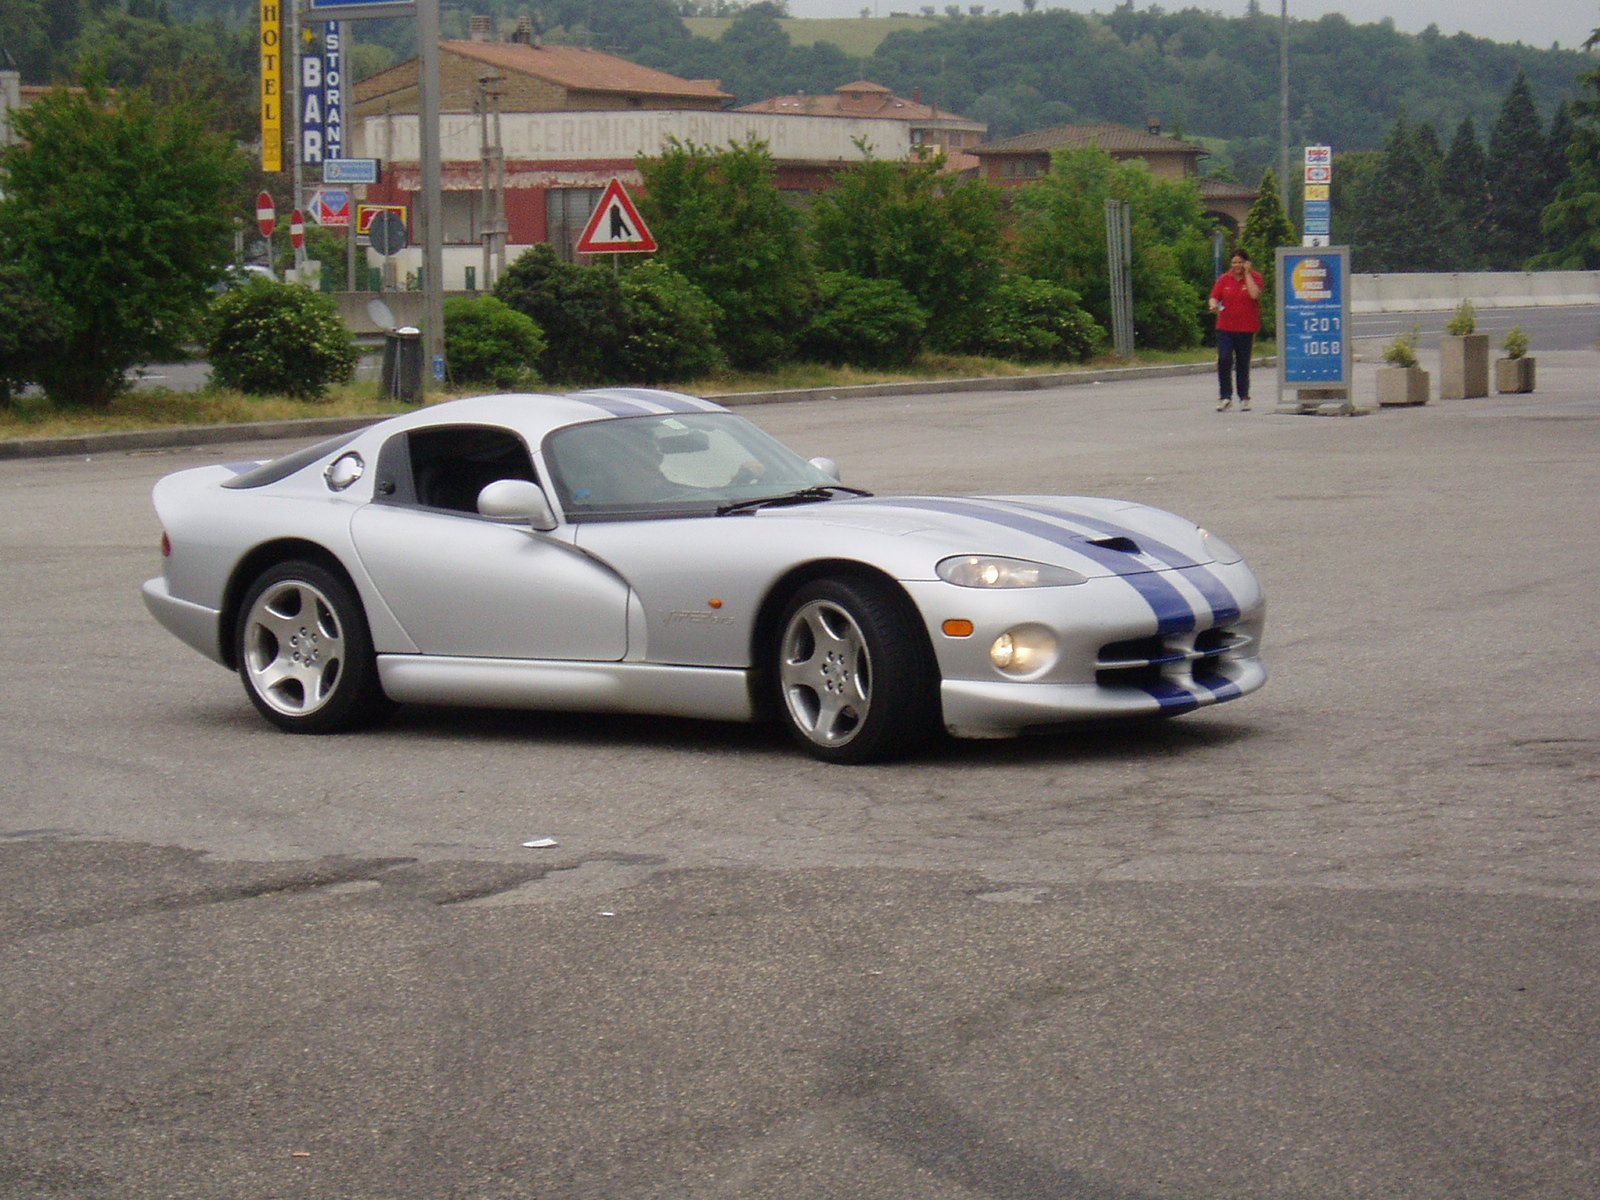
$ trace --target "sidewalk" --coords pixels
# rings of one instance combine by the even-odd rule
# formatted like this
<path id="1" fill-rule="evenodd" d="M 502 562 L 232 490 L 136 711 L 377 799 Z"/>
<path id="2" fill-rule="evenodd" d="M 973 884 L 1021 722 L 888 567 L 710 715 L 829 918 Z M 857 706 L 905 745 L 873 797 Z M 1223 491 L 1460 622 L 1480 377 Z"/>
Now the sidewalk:
<path id="1" fill-rule="evenodd" d="M 374 423 L 382 417 L 313 418 L 229 425 L 166 428 L 85 435 L 0 440 L 0 460 L 103 454 L 128 451 L 290 438 L 328 437 Z M 1148 381 L 1152 384 L 1212 374 L 1210 363 L 1198 363 L 946 380 L 927 380 L 839 387 L 706 395 L 729 407 L 817 400 L 984 391 L 1021 391 Z M 1542 408 L 1600 410 L 1600 349 L 1538 353 L 1536 392 L 1531 396 L 1492 396 L 1511 405 L 1536 400 Z M 1353 371 L 1355 415 L 1375 413 L 1376 371 L 1383 366 L 1376 346 L 1358 345 Z M 1261 385 L 1254 388 L 1256 409 L 1272 415 L 1277 399 L 1275 359 L 1261 359 L 1256 365 Z M 1421 365 L 1430 372 L 1431 405 L 1456 403 L 1438 400 L 1439 366 L 1436 353 L 1423 352 Z"/>

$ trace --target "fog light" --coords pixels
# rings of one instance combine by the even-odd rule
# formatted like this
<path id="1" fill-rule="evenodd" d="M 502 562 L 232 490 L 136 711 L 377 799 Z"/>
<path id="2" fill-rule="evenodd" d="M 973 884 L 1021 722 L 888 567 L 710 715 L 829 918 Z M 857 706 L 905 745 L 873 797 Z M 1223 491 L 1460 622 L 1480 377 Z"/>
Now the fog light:
<path id="1" fill-rule="evenodd" d="M 990 658 L 995 667 L 1008 675 L 1023 676 L 1035 674 L 1047 668 L 1053 663 L 1058 644 L 1053 633 L 1041 625 L 1018 626 L 1000 635 L 991 645 Z"/>

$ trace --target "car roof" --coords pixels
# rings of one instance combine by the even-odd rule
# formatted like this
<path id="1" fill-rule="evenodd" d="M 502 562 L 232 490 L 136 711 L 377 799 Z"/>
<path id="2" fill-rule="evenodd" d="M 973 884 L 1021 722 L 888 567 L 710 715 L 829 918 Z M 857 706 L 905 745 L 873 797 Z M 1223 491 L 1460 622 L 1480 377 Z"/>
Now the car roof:
<path id="1" fill-rule="evenodd" d="M 517 429 L 536 444 L 549 432 L 570 425 L 614 418 L 679 413 L 725 413 L 729 410 L 714 402 L 676 392 L 639 388 L 593 389 L 564 395 L 529 393 L 509 393 L 470 397 L 436 404 L 388 421 L 383 424 L 385 434 L 440 425 L 471 424 L 495 424 Z"/>

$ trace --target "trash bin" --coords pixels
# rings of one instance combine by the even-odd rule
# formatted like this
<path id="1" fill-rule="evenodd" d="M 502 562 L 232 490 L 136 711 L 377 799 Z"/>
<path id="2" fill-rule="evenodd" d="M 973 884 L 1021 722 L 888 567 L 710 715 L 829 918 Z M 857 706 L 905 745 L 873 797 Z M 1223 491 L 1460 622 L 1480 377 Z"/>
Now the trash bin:
<path id="1" fill-rule="evenodd" d="M 381 372 L 380 392 L 383 399 L 396 399 L 409 404 L 419 404 L 423 398 L 423 348 L 421 331 L 413 327 L 404 327 L 386 332 Z"/>

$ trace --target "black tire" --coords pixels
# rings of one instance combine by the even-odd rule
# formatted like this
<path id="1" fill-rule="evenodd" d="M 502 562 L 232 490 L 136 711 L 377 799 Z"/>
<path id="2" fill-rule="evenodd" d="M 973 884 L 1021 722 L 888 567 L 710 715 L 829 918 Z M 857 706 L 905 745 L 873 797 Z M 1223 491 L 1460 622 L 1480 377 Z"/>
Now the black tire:
<path id="1" fill-rule="evenodd" d="M 802 586 L 789 602 L 780 621 L 773 673 L 777 711 L 796 742 L 811 755 L 831 763 L 858 764 L 902 757 L 924 746 L 937 732 L 939 716 L 938 678 L 924 632 L 907 602 L 887 584 L 865 579 L 819 579 Z"/>
<path id="2" fill-rule="evenodd" d="M 362 608 L 347 583 L 326 569 L 309 561 L 288 561 L 266 570 L 252 583 L 241 606 L 235 630 L 235 650 L 239 674 L 251 702 L 267 720 L 289 732 L 318 734 L 344 731 L 366 725 L 389 707 L 379 682 L 375 655 Z"/>

